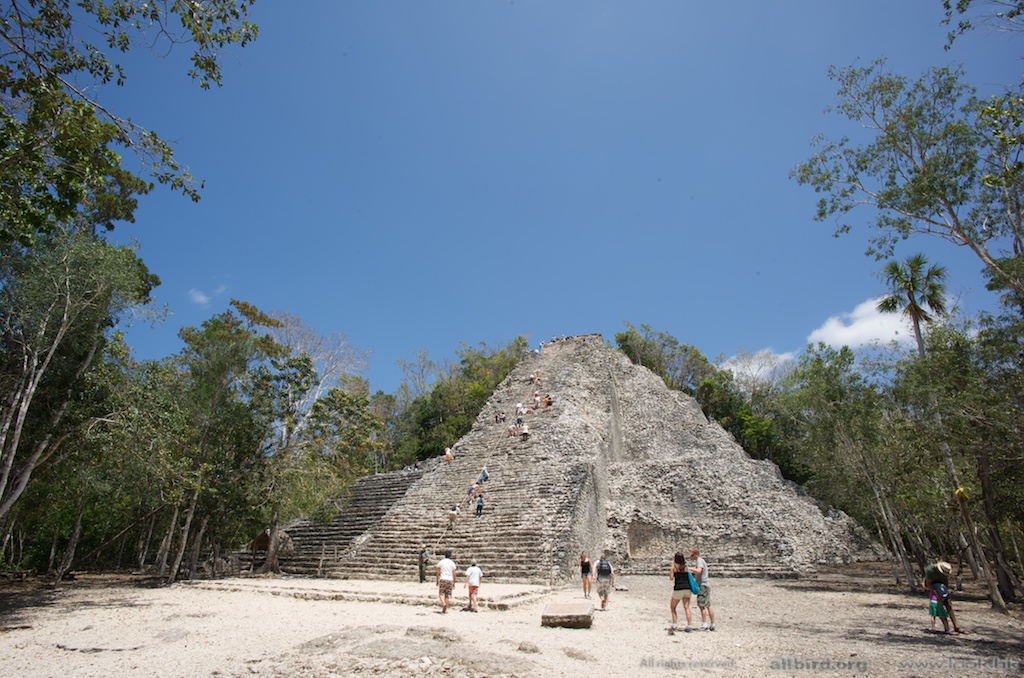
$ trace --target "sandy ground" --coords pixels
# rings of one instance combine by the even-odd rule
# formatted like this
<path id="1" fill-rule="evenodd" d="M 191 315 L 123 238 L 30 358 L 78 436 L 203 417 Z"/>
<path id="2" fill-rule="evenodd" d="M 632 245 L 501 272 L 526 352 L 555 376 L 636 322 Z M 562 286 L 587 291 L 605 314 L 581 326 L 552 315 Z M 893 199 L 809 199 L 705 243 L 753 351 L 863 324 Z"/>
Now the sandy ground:
<path id="1" fill-rule="evenodd" d="M 623 577 L 617 582 L 629 590 L 614 591 L 608 611 L 595 612 L 591 629 L 543 628 L 540 619 L 548 603 L 586 603 L 579 588 L 489 584 L 485 575 L 479 614 L 453 609 L 440 615 L 433 583 L 277 578 L 237 578 L 156 588 L 131 576 L 83 575 L 56 590 L 41 583 L 0 583 L 0 676 L 328 676 L 333 675 L 572 676 L 601 673 L 622 677 L 670 675 L 754 676 L 853 675 L 916 676 L 1024 675 L 1024 617 L 1019 608 L 1008 617 L 991 611 L 988 602 L 968 591 L 955 604 L 966 636 L 929 634 L 928 598 L 903 594 L 882 577 L 873 580 L 846 569 L 799 580 L 712 579 L 717 631 L 669 634 L 669 578 Z M 466 589 L 461 581 L 456 590 L 456 603 L 465 604 Z"/>

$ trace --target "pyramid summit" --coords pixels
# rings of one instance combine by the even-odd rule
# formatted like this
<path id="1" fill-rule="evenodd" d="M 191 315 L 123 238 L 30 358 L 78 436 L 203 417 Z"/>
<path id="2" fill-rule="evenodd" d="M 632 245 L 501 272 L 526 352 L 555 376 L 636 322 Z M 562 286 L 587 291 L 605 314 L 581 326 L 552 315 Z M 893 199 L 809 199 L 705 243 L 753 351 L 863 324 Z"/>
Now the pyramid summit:
<path id="1" fill-rule="evenodd" d="M 595 557 L 605 551 L 620 573 L 665 574 L 673 553 L 699 547 L 713 576 L 791 576 L 822 565 L 877 558 L 876 547 L 846 514 L 825 510 L 782 475 L 772 462 L 753 460 L 720 425 L 707 419 L 693 397 L 668 389 L 659 377 L 605 344 L 600 335 L 583 335 L 556 341 L 526 355 L 495 391 L 468 433 L 453 445 L 453 459 L 433 458 L 420 469 L 365 477 L 354 485 L 351 496 L 329 526 L 300 521 L 287 527 L 296 548 L 293 555 L 281 560 L 284 571 L 347 577 L 416 577 L 416 555 L 424 544 L 432 555 L 450 549 L 458 563 L 478 562 L 491 580 L 548 581 L 576 575 L 582 550 Z M 553 405 L 522 415 L 529 435 L 509 435 L 518 404 L 533 408 L 536 394 L 553 398 Z M 479 517 L 468 497 L 485 466 L 489 478 L 480 484 L 485 510 Z M 459 517 L 449 520 L 451 507 L 459 506 Z M 509 421 L 495 421 L 503 411 Z"/>

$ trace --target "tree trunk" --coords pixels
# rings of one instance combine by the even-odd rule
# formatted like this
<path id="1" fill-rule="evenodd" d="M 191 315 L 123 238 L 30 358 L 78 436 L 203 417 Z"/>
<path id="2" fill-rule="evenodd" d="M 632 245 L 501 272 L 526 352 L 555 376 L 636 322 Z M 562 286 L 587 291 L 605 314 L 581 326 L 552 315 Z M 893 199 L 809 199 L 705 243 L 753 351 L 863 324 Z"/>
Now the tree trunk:
<path id="1" fill-rule="evenodd" d="M 11 561 L 15 570 L 20 570 L 24 552 L 24 535 L 23 531 L 19 529 L 11 546 Z M 15 555 L 15 545 L 17 545 L 17 555 Z"/>
<path id="2" fill-rule="evenodd" d="M 900 521 L 896 512 L 885 497 L 882 497 L 882 502 L 887 510 L 887 519 L 892 526 L 890 529 L 892 533 L 892 537 L 896 544 L 897 552 L 907 580 L 909 589 L 912 593 L 918 591 L 918 579 L 915 574 L 904 544 L 903 535 L 905 531 Z"/>
<path id="3" fill-rule="evenodd" d="M 202 541 L 210 516 L 207 514 L 202 517 L 199 527 L 193 539 L 189 564 L 189 579 L 194 578 L 198 568 L 200 554 Z"/>
<path id="4" fill-rule="evenodd" d="M 164 537 L 157 555 L 157 576 L 162 578 L 166 575 L 167 569 L 167 562 L 175 531 L 177 527 L 177 521 L 180 507 L 176 505 L 174 509 L 170 523 L 167 532 Z"/>
<path id="5" fill-rule="evenodd" d="M 1016 574 L 1006 561 L 1002 539 L 996 528 L 989 526 L 988 531 L 990 542 L 996 562 L 995 566 L 997 582 L 1004 600 L 1008 602 L 1017 602 L 1016 590 L 1024 591 Z"/>
<path id="6" fill-rule="evenodd" d="M 996 573 L 996 579 L 999 591 L 1004 600 L 1010 602 L 1016 602 L 1016 597 L 1009 567 L 1006 562 L 1005 551 L 998 529 L 993 490 L 992 486 L 990 460 L 988 447 L 982 443 L 978 452 L 978 472 L 982 494 L 982 509 L 986 519 L 989 541 L 992 547 Z"/>
<path id="7" fill-rule="evenodd" d="M 151 544 L 152 536 L 155 529 L 156 517 L 156 511 L 152 515 L 148 529 L 144 536 L 140 533 L 139 541 L 137 547 L 137 566 L 139 571 L 142 571 L 145 566 L 146 560 L 148 556 L 148 551 Z"/>
<path id="8" fill-rule="evenodd" d="M 969 541 L 962 530 L 957 533 L 959 547 L 962 550 L 972 574 L 973 579 L 977 579 L 985 573 L 979 566 L 976 560 Z"/>
<path id="9" fill-rule="evenodd" d="M 195 512 L 198 500 L 200 489 L 198 481 L 191 498 L 184 525 L 182 528 L 180 539 L 177 551 L 172 567 L 167 576 L 166 584 L 171 584 L 175 581 L 188 544 L 188 537 Z"/>
<path id="10" fill-rule="evenodd" d="M 74 556 L 81 533 L 81 526 L 84 509 L 84 502 L 78 509 L 70 538 L 60 565 L 57 570 L 54 583 L 54 586 L 58 586 L 66 574 L 70 571 Z"/>
<path id="11" fill-rule="evenodd" d="M 217 578 L 218 572 L 218 565 L 220 558 L 220 544 L 215 532 L 211 537 L 213 544 L 212 553 L 213 551 L 212 568 L 212 578 Z"/>
<path id="12" fill-rule="evenodd" d="M 902 536 L 902 530 L 892 508 L 888 503 L 884 493 L 876 484 L 871 463 L 860 447 L 851 447 L 851 449 L 861 449 L 859 457 L 865 478 L 871 488 L 876 500 L 883 522 L 890 536 L 890 542 L 894 553 L 899 559 L 907 580 L 907 584 L 911 592 L 917 591 L 917 581 L 904 546 Z"/>
<path id="13" fill-rule="evenodd" d="M 51 548 L 50 548 L 46 572 L 48 573 L 52 573 L 56 572 L 56 568 L 55 564 L 56 560 L 57 546 L 59 538 L 59 529 L 55 527 L 51 541 Z"/>
<path id="14" fill-rule="evenodd" d="M 1006 518 L 1007 531 L 1010 537 L 1015 553 L 1017 566 L 1020 567 L 1024 566 L 1024 561 L 1021 560 L 1021 555 L 1017 543 L 1013 525 L 1011 522 L 1009 517 Z"/>
<path id="15" fill-rule="evenodd" d="M 929 553 L 933 552 L 929 548 L 927 537 L 923 533 L 919 521 L 913 520 L 906 526 L 907 536 L 911 551 L 921 570 L 927 564 L 930 559 Z"/>
<path id="16" fill-rule="evenodd" d="M 280 545 L 279 510 L 275 504 L 272 514 L 271 525 L 268 536 L 268 546 L 266 558 L 264 564 L 259 568 L 258 572 L 263 573 L 280 573 L 280 566 L 278 560 L 278 553 Z"/>
<path id="17" fill-rule="evenodd" d="M 961 487 L 956 492 L 964 522 L 967 526 L 975 551 L 981 561 L 987 563 L 984 552 L 979 541 L 966 506 L 967 495 Z M 989 590 L 989 595 L 992 602 L 992 607 L 1005 614 L 1009 612 L 1001 595 L 997 584 L 993 576 L 991 567 L 985 567 L 985 572 L 986 580 Z"/>
<path id="18" fill-rule="evenodd" d="M 50 409 L 47 432 L 27 457 L 20 459 L 16 475 L 14 461 L 20 448 L 22 431 L 29 414 L 29 409 L 40 383 L 72 322 L 66 315 L 53 340 L 42 355 L 34 354 L 28 372 L 22 380 L 19 393 L 10 399 L 11 406 L 17 405 L 17 413 L 7 412 L 0 428 L 0 520 L 10 511 L 13 505 L 22 495 L 35 469 L 49 459 L 70 434 L 66 433 L 53 441 L 52 431 L 56 430 L 74 396 L 75 383 L 86 371 L 95 357 L 101 335 L 97 334 L 84 358 L 78 366 L 72 383 Z"/>
<path id="19" fill-rule="evenodd" d="M 118 553 L 116 561 L 116 567 L 118 570 L 122 570 L 124 566 L 124 558 L 127 546 L 127 534 L 120 539 L 118 546 Z"/>
<path id="20" fill-rule="evenodd" d="M 105 542 L 88 554 L 85 558 L 87 561 L 97 557 L 101 551 L 119 540 L 122 540 L 121 552 L 124 548 L 124 542 L 123 538 L 140 523 L 151 516 L 155 515 L 160 510 L 159 508 L 144 516 L 137 519 L 117 533 L 116 535 Z M 118 561 L 120 563 L 121 557 L 119 554 Z"/>
<path id="21" fill-rule="evenodd" d="M 884 524 L 889 534 L 890 544 L 893 549 L 894 556 L 898 559 L 903 570 L 910 591 L 917 591 L 917 581 L 903 542 L 903 530 L 891 507 L 883 496 L 876 489 L 875 493 Z"/>
<path id="22" fill-rule="evenodd" d="M 896 554 L 892 551 L 890 551 L 890 556 L 889 561 L 892 568 L 892 572 L 897 586 L 902 584 L 900 571 L 896 563 Z M 885 537 L 881 527 L 876 518 L 876 529 L 879 539 L 879 543 L 885 543 Z M 323 558 L 321 555 L 321 563 Z"/>
<path id="23" fill-rule="evenodd" d="M 11 547 L 11 556 L 8 562 L 13 562 L 13 543 L 12 539 L 13 529 L 13 523 L 6 528 L 2 541 L 0 541 L 0 561 L 2 561 L 9 545 Z"/>
<path id="24" fill-rule="evenodd" d="M 935 547 L 929 539 L 922 527 L 920 521 L 917 521 L 917 534 L 919 542 L 923 545 L 923 556 L 920 561 L 922 567 L 927 564 L 928 559 L 927 554 L 942 553 L 951 552 L 946 550 Z"/>

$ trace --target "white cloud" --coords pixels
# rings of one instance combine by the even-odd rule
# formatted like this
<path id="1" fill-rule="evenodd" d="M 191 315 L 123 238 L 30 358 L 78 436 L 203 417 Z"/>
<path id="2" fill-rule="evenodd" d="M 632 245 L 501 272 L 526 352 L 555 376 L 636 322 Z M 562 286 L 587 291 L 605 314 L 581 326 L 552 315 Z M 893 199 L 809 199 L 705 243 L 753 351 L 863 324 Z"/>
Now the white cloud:
<path id="1" fill-rule="evenodd" d="M 740 350 L 736 356 L 732 356 L 721 365 L 722 368 L 732 371 L 737 384 L 746 392 L 751 392 L 756 384 L 777 385 L 792 368 L 796 362 L 796 354 L 791 352 L 779 354 L 769 348 L 759 350 L 754 353 L 750 353 Z"/>
<path id="2" fill-rule="evenodd" d="M 212 293 L 207 293 L 201 290 L 193 288 L 189 290 L 188 295 L 189 299 L 195 304 L 203 308 L 209 307 L 214 299 L 222 297 L 230 290 L 226 284 L 221 284 L 216 287 Z"/>
<path id="3" fill-rule="evenodd" d="M 738 355 L 730 357 L 722 363 L 722 367 L 731 371 L 748 375 L 752 378 L 757 378 L 759 374 L 769 372 L 787 364 L 796 362 L 797 354 L 793 352 L 775 353 L 773 349 L 769 348 L 759 350 L 753 353 L 746 353 L 741 350 Z"/>
<path id="4" fill-rule="evenodd" d="M 853 311 L 828 318 L 823 325 L 811 332 L 807 340 L 810 344 L 821 342 L 834 347 L 848 346 L 852 348 L 860 348 L 876 342 L 887 343 L 893 341 L 904 343 L 913 342 L 913 329 L 901 313 L 881 313 L 876 309 L 881 296 L 861 303 Z"/>
<path id="5" fill-rule="evenodd" d="M 188 295 L 190 300 L 194 303 L 200 306 L 205 307 L 209 306 L 211 300 L 210 296 L 199 290 L 193 288 L 189 290 Z"/>

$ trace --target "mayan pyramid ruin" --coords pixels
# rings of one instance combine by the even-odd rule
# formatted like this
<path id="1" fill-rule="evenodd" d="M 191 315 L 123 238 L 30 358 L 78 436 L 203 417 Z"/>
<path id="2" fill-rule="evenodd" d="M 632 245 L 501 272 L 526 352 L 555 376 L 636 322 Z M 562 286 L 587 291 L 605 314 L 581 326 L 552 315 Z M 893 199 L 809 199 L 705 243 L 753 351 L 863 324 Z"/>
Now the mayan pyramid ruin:
<path id="1" fill-rule="evenodd" d="M 783 577 L 873 555 L 873 546 L 845 513 L 824 510 L 794 484 L 783 479 L 774 463 L 752 460 L 725 430 L 705 417 L 694 398 L 668 389 L 660 378 L 605 344 L 598 334 L 560 340 L 528 354 L 496 390 L 468 434 L 454 444 L 455 460 L 430 459 L 422 468 L 362 478 L 330 525 L 300 521 L 287 527 L 296 550 L 281 562 L 285 572 L 359 578 L 416 577 L 416 552 L 427 544 L 432 555 L 449 548 L 463 567 L 476 560 L 491 580 L 556 581 L 575 575 L 581 550 L 595 556 L 604 550 L 621 573 L 666 573 L 673 552 L 698 546 L 707 559 L 712 576 Z M 518 403 L 533 403 L 535 372 L 541 379 L 540 392 L 554 397 L 553 409 L 524 415 L 531 435 L 511 437 L 494 415 L 504 411 L 512 420 Z M 485 465 L 490 477 L 483 485 L 485 511 L 479 518 L 467 502 L 468 491 Z M 458 504 L 462 513 L 450 529 L 447 511 Z"/>

